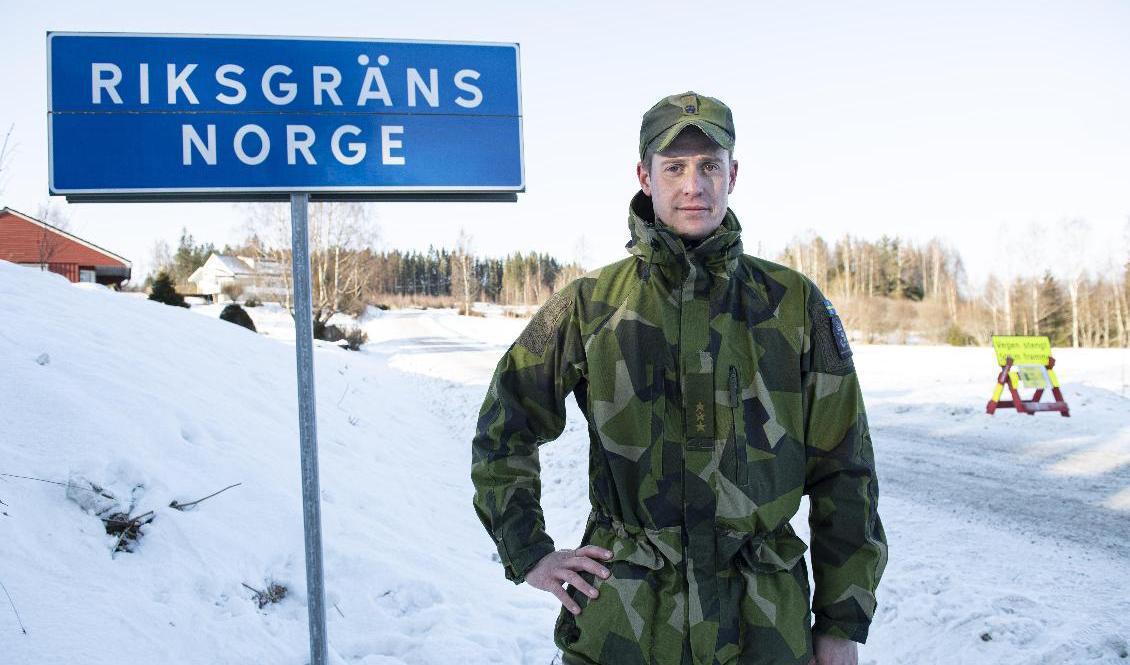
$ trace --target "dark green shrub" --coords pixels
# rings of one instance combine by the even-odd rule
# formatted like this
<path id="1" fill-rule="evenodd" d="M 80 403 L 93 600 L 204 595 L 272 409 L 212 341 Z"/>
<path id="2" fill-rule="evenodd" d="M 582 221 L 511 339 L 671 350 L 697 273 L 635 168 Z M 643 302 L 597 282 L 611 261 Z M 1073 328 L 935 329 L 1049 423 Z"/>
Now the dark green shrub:
<path id="1" fill-rule="evenodd" d="M 233 303 L 228 305 L 222 310 L 219 319 L 230 322 L 243 327 L 253 332 L 257 332 L 256 328 L 249 314 L 238 304 Z"/>
<path id="2" fill-rule="evenodd" d="M 182 296 L 176 292 L 172 279 L 167 271 L 161 271 L 157 275 L 152 284 L 150 293 L 148 299 L 172 306 L 189 307 Z"/>

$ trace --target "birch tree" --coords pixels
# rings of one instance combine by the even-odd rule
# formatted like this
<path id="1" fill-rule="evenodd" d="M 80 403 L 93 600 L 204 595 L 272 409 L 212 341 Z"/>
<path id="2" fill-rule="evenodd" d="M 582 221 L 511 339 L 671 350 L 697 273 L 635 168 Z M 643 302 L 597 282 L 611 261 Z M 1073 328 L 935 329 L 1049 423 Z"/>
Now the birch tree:
<path id="1" fill-rule="evenodd" d="M 372 261 L 366 261 L 366 252 L 375 246 L 378 238 L 377 228 L 365 204 L 350 202 L 317 202 L 309 205 L 308 224 L 312 306 L 315 330 L 320 330 L 334 313 L 350 310 L 359 312 L 364 304 L 363 296 L 365 285 L 372 280 Z M 257 259 L 273 262 L 279 266 L 286 293 L 283 305 L 293 312 L 291 274 L 291 225 L 288 204 L 256 203 L 244 207 L 245 230 Z"/>
<path id="2" fill-rule="evenodd" d="M 1080 347 L 1080 293 L 1088 272 L 1087 235 L 1090 231 L 1090 225 L 1084 220 L 1080 218 L 1074 218 L 1064 226 L 1065 239 L 1060 245 L 1066 250 L 1061 254 L 1066 274 L 1066 278 L 1071 310 L 1071 335 L 1072 347 L 1076 348 Z"/>
<path id="3" fill-rule="evenodd" d="M 472 238 L 461 226 L 457 241 L 455 251 L 451 256 L 452 294 L 461 298 L 462 305 L 459 314 L 470 315 L 473 300 L 478 296 L 480 285 L 475 276 L 475 260 L 472 254 Z"/>

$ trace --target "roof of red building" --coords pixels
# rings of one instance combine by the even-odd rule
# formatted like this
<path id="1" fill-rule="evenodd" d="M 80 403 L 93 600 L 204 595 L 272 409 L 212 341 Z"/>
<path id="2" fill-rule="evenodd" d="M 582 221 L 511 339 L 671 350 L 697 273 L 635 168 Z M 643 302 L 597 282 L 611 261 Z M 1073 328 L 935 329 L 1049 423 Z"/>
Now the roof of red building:
<path id="1" fill-rule="evenodd" d="M 102 254 L 129 267 L 133 264 L 127 259 L 110 251 L 96 245 L 45 222 L 8 207 L 0 208 L 0 217 L 7 213 L 33 224 L 40 226 L 45 229 Z"/>

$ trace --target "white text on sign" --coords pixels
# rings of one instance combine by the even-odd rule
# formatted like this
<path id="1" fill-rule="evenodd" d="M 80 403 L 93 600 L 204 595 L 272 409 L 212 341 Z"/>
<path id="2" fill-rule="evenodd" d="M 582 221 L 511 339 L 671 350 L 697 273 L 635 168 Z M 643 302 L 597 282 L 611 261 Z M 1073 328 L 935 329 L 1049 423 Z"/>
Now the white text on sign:
<path id="1" fill-rule="evenodd" d="M 214 68 L 214 81 L 225 90 L 214 95 L 215 100 L 225 105 L 238 105 L 248 101 L 248 79 L 259 83 L 257 92 L 271 105 L 286 106 L 299 98 L 301 78 L 287 65 L 273 64 L 252 75 L 241 65 L 229 63 Z M 387 166 L 402 166 L 406 164 L 405 156 L 393 152 L 403 148 L 404 127 L 400 125 L 379 125 L 372 137 L 363 137 L 361 128 L 350 123 L 336 128 L 329 140 L 331 154 L 338 163 L 348 166 L 359 164 L 365 159 L 370 142 L 379 147 L 380 163 Z M 138 63 L 135 76 L 128 82 L 121 66 L 111 62 L 93 62 L 91 66 L 91 104 L 124 104 L 123 93 L 136 93 L 139 105 L 150 105 L 153 98 L 149 62 Z M 242 164 L 253 166 L 264 162 L 272 151 L 272 141 L 266 129 L 256 124 L 244 124 L 223 141 L 231 144 L 231 155 Z M 182 166 L 192 166 L 195 162 L 213 166 L 219 164 L 216 125 L 209 124 L 199 128 L 191 124 L 182 124 Z M 433 108 L 439 108 L 443 91 L 438 68 L 428 68 L 424 76 L 417 68 L 405 68 L 403 84 L 399 89 L 408 107 L 415 108 L 422 102 Z M 395 101 L 380 67 L 389 65 L 389 58 L 383 54 L 376 58 L 377 66 L 369 66 L 369 56 L 358 55 L 358 64 L 367 67 L 356 95 L 353 107 L 363 109 L 372 102 L 391 108 Z M 342 74 L 338 67 L 315 64 L 304 78 L 313 104 L 343 107 Z M 193 74 L 200 76 L 197 64 L 164 63 L 165 71 L 164 100 L 169 107 L 182 103 L 196 106 L 200 102 L 192 83 Z M 311 150 L 319 138 L 309 125 L 287 124 L 284 137 L 287 165 L 297 165 L 300 156 L 306 165 L 316 165 L 317 161 Z M 464 68 L 451 77 L 455 104 L 468 109 L 478 107 L 483 101 L 482 90 L 474 83 L 480 76 L 479 71 Z"/>

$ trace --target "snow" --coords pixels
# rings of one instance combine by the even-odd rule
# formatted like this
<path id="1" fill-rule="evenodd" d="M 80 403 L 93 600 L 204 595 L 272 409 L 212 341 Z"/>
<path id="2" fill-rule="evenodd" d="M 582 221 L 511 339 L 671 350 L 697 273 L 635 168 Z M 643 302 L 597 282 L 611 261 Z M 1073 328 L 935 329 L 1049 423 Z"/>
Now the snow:
<path id="1" fill-rule="evenodd" d="M 292 322 L 285 309 L 269 303 L 248 310 L 263 335 L 217 320 L 222 304 L 179 309 L 0 262 L 0 474 L 0 523 L 0 580 L 12 601 L 0 593 L 0 663 L 307 663 L 308 644 Z M 879 590 L 877 615 L 860 663 L 1126 663 L 1130 626 L 1130 351 L 1056 349 L 1057 368 L 1072 415 L 983 414 L 996 372 L 989 348 L 855 345 L 855 356 L 864 390 L 880 476 L 880 509 L 890 544 L 890 562 Z M 452 310 L 371 310 L 358 320 L 371 340 L 359 353 L 315 342 L 319 450 L 330 663 L 367 665 L 442 663 L 549 664 L 556 653 L 550 637 L 559 606 L 550 594 L 507 582 L 471 506 L 470 444 L 475 422 L 494 364 L 526 323 L 480 303 L 481 316 L 460 317 Z M 576 546 L 587 514 L 587 433 L 573 400 L 564 436 L 543 448 L 543 499 L 549 531 L 560 547 Z M 139 513 L 155 511 L 132 552 L 111 553 L 116 540 L 60 486 L 14 475 L 61 482 L 86 477 Z M 246 585 L 262 590 L 273 580 L 288 587 L 285 599 L 259 609 Z M 241 484 L 182 512 L 168 505 L 198 499 L 234 483 Z M 803 509 L 793 523 L 807 535 Z"/>

